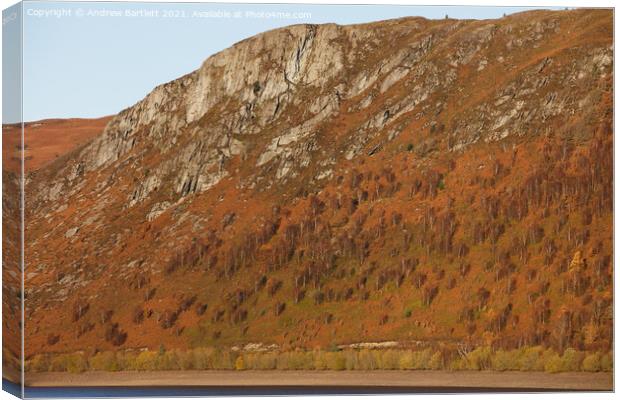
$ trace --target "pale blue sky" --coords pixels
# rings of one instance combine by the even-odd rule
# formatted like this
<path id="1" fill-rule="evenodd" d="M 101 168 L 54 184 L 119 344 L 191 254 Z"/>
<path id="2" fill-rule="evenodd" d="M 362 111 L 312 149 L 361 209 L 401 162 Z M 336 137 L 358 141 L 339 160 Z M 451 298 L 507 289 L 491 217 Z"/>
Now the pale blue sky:
<path id="1" fill-rule="evenodd" d="M 245 38 L 269 29 L 299 23 L 328 23 L 351 24 L 407 16 L 422 16 L 428 18 L 443 18 L 447 13 L 451 18 L 481 19 L 494 18 L 532 8 L 514 7 L 499 7 L 344 5 L 221 4 L 179 3 L 71 3 L 26 1 L 24 5 L 24 121 L 31 121 L 47 118 L 92 117 L 114 114 L 138 101 L 156 86 L 195 70 L 209 56 Z M 310 18 L 248 18 L 243 13 L 241 18 L 227 17 L 198 17 L 192 14 L 196 12 L 237 12 L 256 11 L 310 13 Z M 139 10 L 158 12 L 157 16 L 124 16 L 127 11 L 135 13 Z M 123 16 L 88 16 L 89 11 L 103 13 L 120 12 Z M 5 115 L 4 121 L 19 120 L 18 116 Z M 164 17 L 164 11 L 173 11 L 172 18 Z"/>

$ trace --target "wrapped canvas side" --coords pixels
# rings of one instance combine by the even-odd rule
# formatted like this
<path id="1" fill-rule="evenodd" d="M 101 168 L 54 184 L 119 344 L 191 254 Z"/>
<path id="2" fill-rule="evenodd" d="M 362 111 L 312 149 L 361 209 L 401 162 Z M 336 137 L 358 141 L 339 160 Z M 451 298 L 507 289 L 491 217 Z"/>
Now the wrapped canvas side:
<path id="1" fill-rule="evenodd" d="M 23 158 L 26 151 L 23 138 L 22 103 L 22 4 L 20 3 L 3 11 L 3 38 L 2 49 L 3 55 L 2 72 L 3 84 L 2 95 L 3 99 L 2 138 L 3 155 L 2 162 L 2 299 L 2 327 L 3 331 L 2 354 L 3 390 L 21 397 L 23 393 L 23 310 L 24 293 L 23 288 L 23 211 Z"/>

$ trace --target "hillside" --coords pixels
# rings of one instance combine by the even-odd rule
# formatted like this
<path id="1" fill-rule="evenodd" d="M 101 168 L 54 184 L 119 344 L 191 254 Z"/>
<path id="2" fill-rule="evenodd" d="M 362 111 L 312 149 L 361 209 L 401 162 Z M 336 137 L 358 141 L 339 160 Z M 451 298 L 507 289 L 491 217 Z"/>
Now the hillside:
<path id="1" fill-rule="evenodd" d="M 102 132 L 111 117 L 105 117 L 97 119 L 62 119 L 37 121 L 25 124 L 24 128 L 26 147 L 23 152 L 19 151 L 21 128 L 15 125 L 3 125 L 3 130 L 6 134 L 3 138 L 3 160 L 5 160 L 5 170 L 18 170 L 20 157 L 24 157 L 24 165 L 27 172 L 46 166 L 51 161 L 84 144 Z"/>
<path id="2" fill-rule="evenodd" d="M 24 168 L 27 174 L 44 167 L 55 159 L 69 153 L 101 133 L 111 118 L 106 117 L 98 119 L 60 119 L 31 122 L 24 124 L 25 148 L 21 150 L 21 125 L 15 124 L 2 125 L 3 179 L 3 310 L 5 317 L 3 327 L 4 346 L 12 356 L 4 358 L 7 363 L 13 363 L 20 353 L 21 339 L 19 334 L 21 291 L 20 284 L 21 276 L 19 268 L 19 232 L 17 228 L 20 220 L 19 209 L 19 187 L 18 179 L 21 168 L 21 159 L 24 159 Z M 13 364 L 4 369 L 5 376 L 13 374 L 20 369 L 17 365 Z M 10 377 L 16 382 L 15 376 Z"/>
<path id="3" fill-rule="evenodd" d="M 298 25 L 270 31 L 245 40 L 207 59 L 199 70 L 158 87 L 142 101 L 114 116 L 100 136 L 28 174 L 26 229 L 26 355 L 77 351 L 244 346 L 254 342 L 284 350 L 391 341 L 405 347 L 439 343 L 504 348 L 541 345 L 559 350 L 610 351 L 612 334 L 613 88 L 612 10 L 529 11 L 496 20 L 468 21 L 409 18 L 358 25 Z"/>

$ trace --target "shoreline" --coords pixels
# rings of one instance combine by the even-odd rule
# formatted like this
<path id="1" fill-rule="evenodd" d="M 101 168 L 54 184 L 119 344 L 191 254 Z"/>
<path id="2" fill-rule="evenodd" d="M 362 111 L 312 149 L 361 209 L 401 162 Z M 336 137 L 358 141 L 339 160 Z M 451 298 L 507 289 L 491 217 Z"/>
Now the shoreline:
<path id="1" fill-rule="evenodd" d="M 27 373 L 25 379 L 27 387 L 189 387 L 314 387 L 325 387 L 388 388 L 392 387 L 407 388 L 463 388 L 571 390 L 613 391 L 613 373 L 570 372 L 553 374 L 542 372 L 524 372 L 508 371 L 502 372 L 484 371 L 344 371 L 193 371 L 153 371 L 87 372 L 75 374 L 64 372 Z"/>

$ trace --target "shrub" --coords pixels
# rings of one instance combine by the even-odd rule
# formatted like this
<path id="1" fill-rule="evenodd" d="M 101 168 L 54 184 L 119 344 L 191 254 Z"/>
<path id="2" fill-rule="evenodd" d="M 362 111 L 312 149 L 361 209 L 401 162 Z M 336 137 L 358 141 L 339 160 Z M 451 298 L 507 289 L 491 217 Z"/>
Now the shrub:
<path id="1" fill-rule="evenodd" d="M 120 346 L 126 341 L 127 337 L 127 333 L 121 330 L 118 323 L 107 325 L 105 333 L 105 340 L 109 342 L 115 346 Z"/>
<path id="2" fill-rule="evenodd" d="M 78 373 L 86 371 L 88 367 L 87 359 L 83 354 L 79 353 L 74 353 L 70 354 L 66 354 L 57 356 L 53 358 L 50 367 L 50 371 L 57 372 L 63 372 Z"/>
<path id="3" fill-rule="evenodd" d="M 158 353 L 154 351 L 144 351 L 139 353 L 134 362 L 134 369 L 141 371 L 152 371 L 157 369 L 158 361 Z"/>
<path id="4" fill-rule="evenodd" d="M 132 322 L 133 320 L 134 324 L 139 324 L 143 322 L 144 318 L 144 311 L 141 306 L 140 308 L 139 306 L 134 309 L 132 317 Z"/>
<path id="5" fill-rule="evenodd" d="M 101 352 L 94 355 L 89 358 L 88 362 L 90 370 L 103 371 L 109 371 L 111 372 L 120 370 L 117 362 L 115 353 L 108 351 L 106 352 Z"/>
<path id="6" fill-rule="evenodd" d="M 327 354 L 329 355 L 328 359 L 328 366 L 330 370 L 344 370 L 346 366 L 345 359 L 342 353 L 340 352 L 331 352 Z"/>
<path id="7" fill-rule="evenodd" d="M 611 372 L 613 369 L 613 356 L 610 352 L 601 356 L 601 371 L 606 372 Z"/>
<path id="8" fill-rule="evenodd" d="M 267 354 L 262 354 L 260 358 L 259 359 L 259 368 L 262 369 L 271 370 L 275 369 L 277 365 L 277 361 L 276 354 L 274 353 L 265 353 Z"/>
<path id="9" fill-rule="evenodd" d="M 196 348 L 198 349 L 193 349 L 192 353 L 193 365 L 195 369 L 200 370 L 206 370 L 212 368 L 212 358 L 213 350 L 204 348 Z"/>
<path id="10" fill-rule="evenodd" d="M 83 354 L 78 353 L 67 356 L 67 366 L 66 371 L 72 373 L 80 373 L 85 371 L 88 369 L 88 365 L 86 357 Z"/>
<path id="11" fill-rule="evenodd" d="M 270 352 L 268 353 L 248 353 L 243 355 L 244 361 L 244 365 L 246 369 L 255 370 L 271 370 L 276 369 L 277 365 L 277 354 Z"/>
<path id="12" fill-rule="evenodd" d="M 559 355 L 555 354 L 546 359 L 545 363 L 544 368 L 546 372 L 554 373 L 561 372 L 563 371 L 563 367 L 564 365 L 562 359 Z"/>
<path id="13" fill-rule="evenodd" d="M 367 349 L 357 350 L 353 349 L 326 351 L 318 349 L 311 351 L 297 351 L 241 353 L 209 348 L 200 348 L 188 350 L 166 350 L 162 348 L 158 351 L 114 351 L 100 352 L 88 357 L 81 353 L 62 354 L 54 356 L 46 355 L 36 355 L 26 362 L 27 371 L 38 372 L 50 371 L 79 373 L 87 370 L 104 371 L 134 370 L 139 371 L 174 370 L 333 370 L 421 370 L 428 369 L 439 370 L 448 368 L 452 370 L 489 370 L 504 371 L 509 370 L 558 372 L 575 371 L 611 371 L 613 366 L 612 354 L 587 354 L 569 348 L 561 356 L 552 349 L 543 350 L 541 346 L 511 350 L 492 350 L 489 346 L 477 348 L 459 359 L 449 348 L 434 350 L 429 348 L 417 351 L 389 349 L 371 350 Z"/>
<path id="14" fill-rule="evenodd" d="M 27 370 L 31 372 L 45 372 L 49 371 L 50 365 L 50 361 L 48 356 L 44 355 L 35 355 L 27 364 Z"/>
<path id="15" fill-rule="evenodd" d="M 178 312 L 170 310 L 166 310 L 161 317 L 160 321 L 159 321 L 161 328 L 166 329 L 172 327 L 175 323 L 178 317 Z"/>
<path id="16" fill-rule="evenodd" d="M 235 370 L 244 370 L 245 368 L 245 364 L 243 356 L 239 355 L 236 360 L 235 363 Z"/>
<path id="17" fill-rule="evenodd" d="M 313 366 L 315 370 L 325 370 L 328 368 L 327 361 L 326 353 L 324 351 L 320 350 L 315 350 L 313 353 L 314 362 Z"/>
<path id="18" fill-rule="evenodd" d="M 136 353 L 131 352 L 120 351 L 116 353 L 116 357 L 119 368 L 119 370 L 136 370 Z"/>
<path id="19" fill-rule="evenodd" d="M 597 372 L 601 371 L 601 357 L 599 353 L 594 353 L 585 357 L 582 364 L 582 369 L 583 371 L 592 372 Z"/>
<path id="20" fill-rule="evenodd" d="M 429 360 L 429 369 L 435 370 L 439 370 L 443 368 L 443 359 L 442 354 L 440 351 L 436 351 L 431 357 Z"/>
<path id="21" fill-rule="evenodd" d="M 288 370 L 302 370 L 313 369 L 314 367 L 313 357 L 312 353 L 300 351 L 296 351 L 292 352 L 283 353 L 279 354 L 277 358 L 277 369 Z"/>
<path id="22" fill-rule="evenodd" d="M 562 370 L 565 371 L 580 371 L 582 362 L 584 357 L 583 358 L 583 353 L 576 350 L 572 348 L 567 348 L 562 357 L 562 365 L 563 363 Z"/>
<path id="23" fill-rule="evenodd" d="M 194 363 L 193 351 L 183 351 L 175 350 L 177 361 L 179 366 L 181 370 L 192 370 L 195 368 Z"/>
<path id="24" fill-rule="evenodd" d="M 470 369 L 466 358 L 457 358 L 451 361 L 448 369 L 454 371 L 465 370 Z"/>
<path id="25" fill-rule="evenodd" d="M 523 349 L 518 361 L 519 371 L 540 371 L 544 370 L 544 359 L 542 356 L 542 348 L 538 346 L 536 347 L 528 347 Z"/>
<path id="26" fill-rule="evenodd" d="M 276 302 L 276 304 L 274 308 L 274 312 L 275 316 L 280 316 L 284 311 L 286 307 L 286 303 L 282 302 Z"/>
<path id="27" fill-rule="evenodd" d="M 491 368 L 491 348 L 486 346 L 484 347 L 480 347 L 470 352 L 467 356 L 466 368 L 472 370 L 487 370 Z"/>
<path id="28" fill-rule="evenodd" d="M 197 303 L 195 307 L 195 311 L 196 315 L 201 316 L 205 313 L 208 307 L 208 305 L 203 303 Z"/>
<path id="29" fill-rule="evenodd" d="M 348 370 L 354 370 L 359 369 L 359 364 L 358 353 L 360 352 L 349 350 L 346 351 L 342 353 L 344 353 L 345 361 L 345 368 Z"/>
<path id="30" fill-rule="evenodd" d="M 491 365 L 493 370 L 501 371 L 512 370 L 519 370 L 519 350 L 509 351 L 502 350 L 498 350 L 493 354 L 491 361 Z"/>
<path id="31" fill-rule="evenodd" d="M 88 312 L 89 308 L 89 303 L 82 299 L 78 299 L 73 305 L 72 316 L 73 322 L 77 321 L 81 318 Z"/>
<path id="32" fill-rule="evenodd" d="M 213 368 L 215 369 L 230 370 L 234 369 L 234 362 L 236 358 L 233 354 L 228 351 L 224 350 L 218 350 L 213 352 Z"/>
<path id="33" fill-rule="evenodd" d="M 414 353 L 414 369 L 431 369 L 431 360 L 433 353 L 431 349 L 424 349 L 426 350 L 419 351 Z"/>
<path id="34" fill-rule="evenodd" d="M 49 334 L 47 338 L 47 344 L 50 346 L 52 346 L 60 341 L 60 336 L 59 335 Z"/>
<path id="35" fill-rule="evenodd" d="M 64 360 L 64 356 L 56 356 L 51 359 L 49 367 L 49 371 L 54 372 L 66 372 L 66 366 Z"/>
<path id="36" fill-rule="evenodd" d="M 374 370 L 379 368 L 379 364 L 374 356 L 374 352 L 366 349 L 359 351 L 357 359 L 357 369 L 364 370 Z"/>
<path id="37" fill-rule="evenodd" d="M 383 351 L 382 350 L 380 360 L 381 360 L 380 365 L 380 369 L 387 370 L 393 370 L 399 368 L 399 363 L 400 359 L 399 355 L 397 351 L 392 349 L 387 350 Z"/>
<path id="38" fill-rule="evenodd" d="M 406 351 L 401 354 L 399 362 L 399 368 L 402 370 L 409 370 L 414 369 L 414 353 L 411 351 Z"/>

